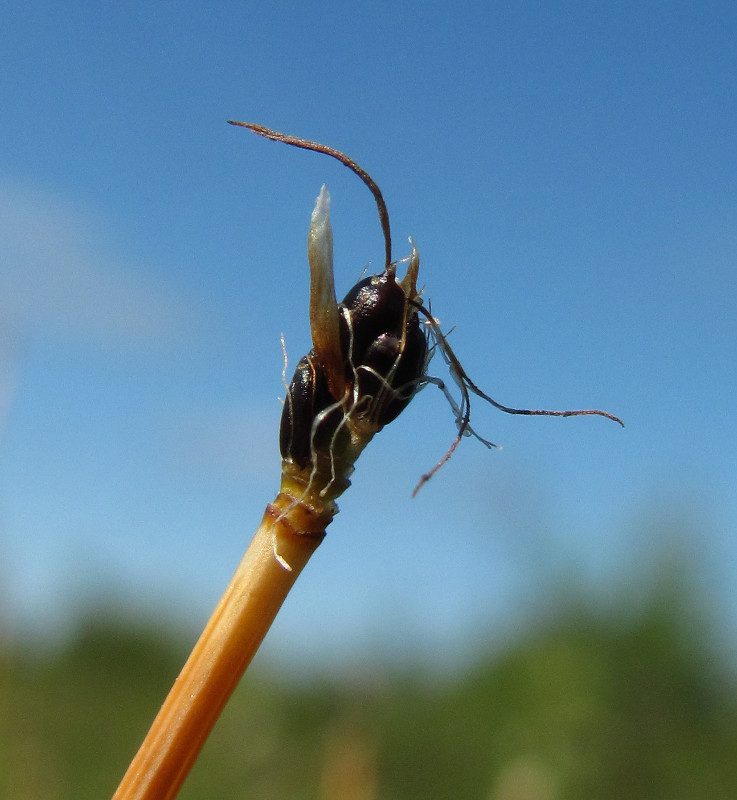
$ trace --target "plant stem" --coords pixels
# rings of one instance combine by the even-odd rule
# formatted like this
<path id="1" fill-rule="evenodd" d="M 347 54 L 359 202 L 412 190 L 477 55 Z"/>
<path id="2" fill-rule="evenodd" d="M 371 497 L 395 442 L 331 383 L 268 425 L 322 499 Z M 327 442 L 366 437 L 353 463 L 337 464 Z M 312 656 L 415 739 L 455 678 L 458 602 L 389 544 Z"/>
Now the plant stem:
<path id="1" fill-rule="evenodd" d="M 325 528 L 332 518 L 331 510 L 315 508 L 295 500 L 293 494 L 282 491 L 266 510 L 263 519 L 232 578 L 114 795 L 112 800 L 170 800 L 175 797 L 218 717 L 260 644 L 297 577 L 324 537 Z"/>

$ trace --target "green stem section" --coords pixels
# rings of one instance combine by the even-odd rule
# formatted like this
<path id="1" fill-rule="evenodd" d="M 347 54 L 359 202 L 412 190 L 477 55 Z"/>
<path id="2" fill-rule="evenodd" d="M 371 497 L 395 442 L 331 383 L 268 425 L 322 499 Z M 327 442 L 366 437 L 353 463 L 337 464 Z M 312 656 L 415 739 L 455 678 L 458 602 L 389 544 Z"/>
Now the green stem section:
<path id="1" fill-rule="evenodd" d="M 292 490 L 291 481 L 285 476 L 280 494 L 266 509 L 263 519 L 232 578 L 114 795 L 112 800 L 170 800 L 175 797 L 223 708 L 253 657 L 297 577 L 324 537 L 325 527 L 332 521 L 333 509 L 321 504 L 316 508 L 303 502 Z"/>

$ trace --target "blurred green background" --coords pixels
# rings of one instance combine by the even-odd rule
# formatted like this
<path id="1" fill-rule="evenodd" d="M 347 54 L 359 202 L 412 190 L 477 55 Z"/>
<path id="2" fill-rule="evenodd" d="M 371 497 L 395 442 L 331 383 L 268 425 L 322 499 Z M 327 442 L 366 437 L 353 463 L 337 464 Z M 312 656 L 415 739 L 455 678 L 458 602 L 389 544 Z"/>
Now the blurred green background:
<path id="1" fill-rule="evenodd" d="M 535 620 L 530 620 L 505 642 L 487 647 L 484 632 L 479 632 L 477 652 L 451 668 L 433 669 L 432 657 L 401 665 L 379 655 L 325 672 L 256 659 L 216 727 L 180 796 L 185 800 L 200 798 L 327 800 L 470 798 L 497 800 L 733 798 L 737 795 L 737 688 L 734 667 L 714 633 L 713 611 L 690 579 L 692 564 L 674 564 L 670 553 L 663 562 L 624 578 L 619 589 L 604 596 L 563 585 Z M 3 639 L 0 663 L 0 797 L 9 800 L 90 800 L 111 795 L 193 643 L 173 627 L 149 625 L 99 610 L 56 646 Z"/>

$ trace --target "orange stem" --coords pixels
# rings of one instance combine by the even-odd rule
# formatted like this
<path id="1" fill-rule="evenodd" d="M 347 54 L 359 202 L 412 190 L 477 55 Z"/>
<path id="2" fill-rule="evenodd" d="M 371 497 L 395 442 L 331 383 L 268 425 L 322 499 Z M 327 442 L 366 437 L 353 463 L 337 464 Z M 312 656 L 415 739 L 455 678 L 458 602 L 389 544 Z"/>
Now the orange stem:
<path id="1" fill-rule="evenodd" d="M 274 504 L 267 507 L 262 521 L 230 582 L 114 795 L 112 800 L 172 800 L 179 790 L 217 719 L 259 646 L 298 575 L 324 537 L 324 529 L 330 519 L 280 493 Z"/>

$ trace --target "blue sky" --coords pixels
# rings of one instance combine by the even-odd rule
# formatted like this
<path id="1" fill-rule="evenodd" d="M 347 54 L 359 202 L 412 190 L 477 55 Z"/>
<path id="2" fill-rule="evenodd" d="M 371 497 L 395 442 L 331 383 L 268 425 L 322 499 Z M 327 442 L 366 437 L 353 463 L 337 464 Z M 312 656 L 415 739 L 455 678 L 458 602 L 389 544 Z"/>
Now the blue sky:
<path id="1" fill-rule="evenodd" d="M 55 632 L 94 602 L 122 603 L 200 629 L 279 484 L 277 437 L 284 333 L 292 367 L 308 348 L 306 234 L 312 205 L 323 181 L 331 192 L 338 294 L 346 292 L 364 269 L 381 271 L 383 244 L 372 198 L 356 177 L 330 159 L 268 142 L 224 122 L 242 118 L 339 147 L 369 170 L 384 192 L 393 224 L 395 258 L 407 254 L 409 234 L 419 246 L 425 292 L 471 377 L 498 401 L 524 407 L 603 407 L 623 416 L 626 430 L 600 419 L 511 418 L 474 402 L 474 423 L 481 434 L 504 446 L 498 453 L 469 440 L 414 501 L 410 496 L 418 477 L 442 455 L 455 433 L 443 396 L 429 387 L 366 451 L 327 538 L 293 592 L 266 645 L 270 653 L 307 662 L 380 645 L 397 652 L 466 646 L 476 635 L 502 635 L 545 606 L 565 578 L 605 594 L 656 558 L 678 549 L 736 637 L 737 477 L 735 462 L 737 199 L 737 12 L 732 3 L 438 3 L 310 4 L 22 2 L 5 3 L 0 35 L 0 602 L 7 631 Z"/>

